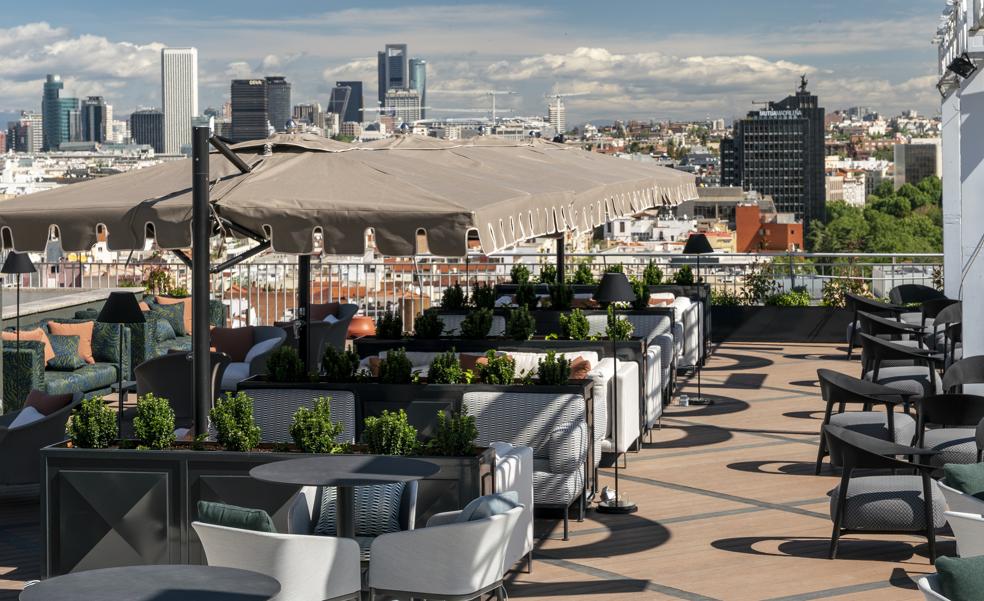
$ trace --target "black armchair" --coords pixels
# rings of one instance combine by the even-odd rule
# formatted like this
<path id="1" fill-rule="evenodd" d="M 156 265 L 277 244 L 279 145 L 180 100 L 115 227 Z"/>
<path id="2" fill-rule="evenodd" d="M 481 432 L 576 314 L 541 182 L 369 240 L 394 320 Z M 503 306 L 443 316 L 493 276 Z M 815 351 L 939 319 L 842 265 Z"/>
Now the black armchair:
<path id="1" fill-rule="evenodd" d="M 900 321 L 902 313 L 906 311 L 904 307 L 893 304 L 885 303 L 866 297 L 850 293 L 845 293 L 845 303 L 848 310 L 852 311 L 853 317 L 848 327 L 847 337 L 848 349 L 848 360 L 852 359 L 854 348 L 860 344 L 858 336 L 859 332 L 858 320 L 860 311 L 886 316 Z"/>
<path id="2" fill-rule="evenodd" d="M 949 365 L 943 375 L 942 382 L 943 391 L 946 393 L 963 393 L 965 384 L 984 384 L 984 356 L 975 356 L 961 359 Z"/>
<path id="3" fill-rule="evenodd" d="M 938 468 L 947 463 L 965 464 L 979 462 L 983 459 L 977 439 L 979 427 L 984 417 L 984 397 L 975 395 L 959 394 L 942 394 L 922 398 L 918 402 L 917 446 L 935 451 L 939 454 L 932 456 L 931 464 Z M 927 423 L 940 427 L 932 429 L 926 429 Z"/>
<path id="4" fill-rule="evenodd" d="M 941 357 L 927 350 L 903 346 L 894 342 L 866 334 L 861 334 L 862 352 L 862 379 L 892 387 L 908 397 L 919 397 L 942 393 L 942 387 L 936 373 L 936 366 Z M 885 367 L 891 361 L 891 366 Z"/>
<path id="5" fill-rule="evenodd" d="M 922 304 L 929 300 L 944 299 L 946 298 L 944 294 L 938 290 L 932 287 L 920 284 L 902 284 L 891 289 L 889 293 L 889 299 L 891 303 L 898 305 Z"/>
<path id="6" fill-rule="evenodd" d="M 145 361 L 134 369 L 138 397 L 150 392 L 159 397 L 167 398 L 175 414 L 175 423 L 177 427 L 188 428 L 194 427 L 195 409 L 192 401 L 194 397 L 192 372 L 193 366 L 190 353 L 184 352 L 174 352 Z M 211 396 L 213 400 L 220 394 L 220 384 L 226 368 L 230 362 L 229 356 L 223 353 L 211 352 L 210 356 L 211 366 Z"/>
<path id="7" fill-rule="evenodd" d="M 13 422 L 23 409 L 0 416 L 0 485 L 15 485 L 38 484 L 40 480 L 40 449 L 63 441 L 67 439 L 66 430 L 67 421 L 72 412 L 82 399 L 82 393 L 76 392 L 71 403 L 39 420 L 11 430 L 8 426 Z"/>

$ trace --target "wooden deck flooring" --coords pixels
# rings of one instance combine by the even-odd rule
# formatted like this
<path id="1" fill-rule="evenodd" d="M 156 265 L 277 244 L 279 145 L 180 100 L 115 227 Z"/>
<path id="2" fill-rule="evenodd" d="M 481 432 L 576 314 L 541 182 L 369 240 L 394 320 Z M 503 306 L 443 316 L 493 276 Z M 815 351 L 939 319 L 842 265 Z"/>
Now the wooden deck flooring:
<path id="1" fill-rule="evenodd" d="M 704 372 L 702 389 L 717 402 L 711 407 L 668 407 L 662 426 L 638 454 L 631 454 L 620 478 L 622 491 L 639 505 L 639 513 L 626 516 L 600 515 L 590 510 L 584 523 L 572 522 L 571 541 L 561 542 L 558 520 L 537 520 L 538 544 L 532 574 L 511 574 L 509 588 L 511 597 L 562 601 L 566 599 L 645 599 L 806 601 L 815 599 L 904 601 L 921 599 L 914 580 L 933 571 L 926 558 L 925 541 L 917 537 L 849 536 L 842 539 L 838 561 L 825 559 L 831 529 L 827 493 L 837 482 L 832 472 L 813 476 L 821 406 L 815 370 L 823 366 L 856 374 L 858 362 L 847 363 L 841 350 L 833 345 L 729 343 L 717 349 Z M 38 577 L 38 507 L 35 498 L 0 492 L 0 600 L 13 599 L 25 580 Z M 946 555 L 955 552 L 951 539 L 944 538 L 938 548 Z M 612 483 L 612 470 L 605 469 L 601 484 Z M 683 392 L 694 394 L 697 383 L 688 381 Z"/>

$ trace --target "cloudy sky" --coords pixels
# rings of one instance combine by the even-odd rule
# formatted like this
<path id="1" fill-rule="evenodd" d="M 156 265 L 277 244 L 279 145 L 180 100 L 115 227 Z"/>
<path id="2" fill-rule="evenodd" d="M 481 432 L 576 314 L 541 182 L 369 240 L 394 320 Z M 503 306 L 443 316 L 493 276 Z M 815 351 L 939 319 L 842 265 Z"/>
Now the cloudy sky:
<path id="1" fill-rule="evenodd" d="M 438 108 L 485 108 L 489 102 L 479 94 L 490 89 L 515 91 L 497 102 L 517 114 L 545 113 L 545 93 L 580 93 L 567 100 L 569 122 L 623 118 L 731 118 L 748 110 L 753 100 L 777 99 L 792 91 L 804 72 L 828 110 L 866 104 L 886 114 L 912 107 L 935 115 L 940 104 L 934 86 L 936 48 L 930 44 L 943 0 L 706 0 L 698 3 L 661 0 L 571 0 L 551 2 L 480 1 L 363 2 L 295 0 L 281 4 L 267 0 L 170 0 L 166 2 L 47 0 L 41 4 L 5 2 L 0 15 L 0 113 L 39 108 L 44 73 L 60 73 L 74 96 L 104 94 L 119 114 L 159 104 L 159 55 L 161 46 L 196 46 L 199 51 L 201 109 L 223 103 L 232 77 L 284 74 L 293 82 L 293 102 L 327 101 L 330 88 L 337 79 L 364 79 L 369 104 L 375 96 L 375 53 L 386 43 L 409 43 L 411 55 L 429 60 L 428 105 Z"/>

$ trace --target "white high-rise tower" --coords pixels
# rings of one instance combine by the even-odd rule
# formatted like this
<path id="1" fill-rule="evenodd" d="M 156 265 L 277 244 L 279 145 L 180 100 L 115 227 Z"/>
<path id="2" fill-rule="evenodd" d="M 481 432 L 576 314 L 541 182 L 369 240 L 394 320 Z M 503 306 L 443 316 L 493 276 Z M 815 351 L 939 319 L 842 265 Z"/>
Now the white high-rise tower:
<path id="1" fill-rule="evenodd" d="M 197 50 L 193 48 L 163 48 L 161 55 L 162 110 L 164 117 L 164 151 L 169 154 L 180 153 L 183 149 L 190 152 L 191 140 L 192 118 L 198 115 L 198 91 Z"/>
<path id="2" fill-rule="evenodd" d="M 561 95 L 556 95 L 553 102 L 548 105 L 548 121 L 555 129 L 557 134 L 564 134 L 566 131 L 566 108 Z"/>

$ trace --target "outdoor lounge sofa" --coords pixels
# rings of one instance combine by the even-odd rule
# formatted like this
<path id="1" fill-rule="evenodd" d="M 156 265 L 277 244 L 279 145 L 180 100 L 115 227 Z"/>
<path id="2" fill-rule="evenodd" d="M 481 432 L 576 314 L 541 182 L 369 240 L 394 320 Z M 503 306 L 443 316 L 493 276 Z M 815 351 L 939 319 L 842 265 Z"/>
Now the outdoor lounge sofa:
<path id="1" fill-rule="evenodd" d="M 81 401 L 81 393 L 74 393 L 71 401 L 65 406 L 29 423 L 16 427 L 11 427 L 25 409 L 19 409 L 0 416 L 0 486 L 15 485 L 36 484 L 40 483 L 40 448 L 66 440 L 65 427 L 70 414 Z"/>

